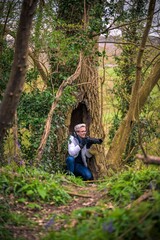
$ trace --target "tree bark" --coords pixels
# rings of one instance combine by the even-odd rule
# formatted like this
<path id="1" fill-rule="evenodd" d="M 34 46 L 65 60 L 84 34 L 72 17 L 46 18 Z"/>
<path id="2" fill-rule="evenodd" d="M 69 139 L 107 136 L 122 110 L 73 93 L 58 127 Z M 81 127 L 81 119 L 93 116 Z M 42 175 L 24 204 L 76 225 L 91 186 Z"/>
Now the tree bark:
<path id="1" fill-rule="evenodd" d="M 0 144 L 2 144 L 2 141 L 8 128 L 9 128 L 12 123 L 19 101 L 23 88 L 25 80 L 25 76 L 27 68 L 28 47 L 29 43 L 29 39 L 31 31 L 33 17 L 37 6 L 38 0 L 24 0 L 22 4 L 22 8 L 20 18 L 16 39 L 15 46 L 15 51 L 14 58 L 11 71 L 9 80 L 2 102 L 0 106 Z"/>
<path id="2" fill-rule="evenodd" d="M 112 141 L 112 143 L 107 154 L 106 158 L 107 164 L 114 166 L 116 168 L 120 166 L 122 161 L 123 154 L 125 151 L 129 136 L 135 121 L 136 121 L 142 108 L 144 105 L 149 95 L 153 88 L 160 78 L 160 71 L 159 60 L 155 65 L 151 73 L 148 78 L 145 82 L 143 86 L 141 88 L 141 70 L 142 66 L 141 65 L 143 53 L 152 21 L 153 17 L 155 4 L 155 0 L 151 0 L 150 3 L 148 11 L 148 19 L 143 35 L 142 40 L 137 59 L 137 63 L 136 76 L 135 84 L 133 85 L 131 97 L 129 109 L 126 115 L 122 121 Z"/>

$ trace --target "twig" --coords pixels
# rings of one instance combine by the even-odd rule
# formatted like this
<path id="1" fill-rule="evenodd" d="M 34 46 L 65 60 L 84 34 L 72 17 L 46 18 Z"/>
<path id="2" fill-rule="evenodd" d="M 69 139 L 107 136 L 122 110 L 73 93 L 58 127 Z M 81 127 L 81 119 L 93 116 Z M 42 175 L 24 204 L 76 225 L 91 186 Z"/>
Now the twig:
<path id="1" fill-rule="evenodd" d="M 128 205 L 124 208 L 129 209 L 133 206 L 136 205 L 141 202 L 145 200 L 151 196 L 152 196 L 152 191 L 147 191 L 149 192 L 146 192 L 133 202 Z"/>
<path id="2" fill-rule="evenodd" d="M 94 196 L 89 195 L 85 195 L 72 192 L 67 191 L 68 194 L 70 195 L 82 197 L 87 198 L 92 198 Z"/>

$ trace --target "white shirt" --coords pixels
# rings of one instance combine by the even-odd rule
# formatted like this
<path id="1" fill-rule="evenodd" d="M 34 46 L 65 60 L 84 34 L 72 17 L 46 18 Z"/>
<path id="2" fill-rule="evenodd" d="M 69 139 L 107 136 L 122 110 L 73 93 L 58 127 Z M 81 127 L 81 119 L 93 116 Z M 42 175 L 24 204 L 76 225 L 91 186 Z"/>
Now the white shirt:
<path id="1" fill-rule="evenodd" d="M 89 153 L 89 149 L 86 148 L 86 145 L 83 145 L 85 146 L 81 149 L 79 145 L 78 139 L 71 135 L 68 142 L 68 151 L 69 155 L 74 157 L 75 158 L 77 157 L 80 151 L 81 151 L 81 154 L 82 160 L 85 166 L 87 167 L 87 158 L 91 158 L 92 156 L 93 155 Z"/>

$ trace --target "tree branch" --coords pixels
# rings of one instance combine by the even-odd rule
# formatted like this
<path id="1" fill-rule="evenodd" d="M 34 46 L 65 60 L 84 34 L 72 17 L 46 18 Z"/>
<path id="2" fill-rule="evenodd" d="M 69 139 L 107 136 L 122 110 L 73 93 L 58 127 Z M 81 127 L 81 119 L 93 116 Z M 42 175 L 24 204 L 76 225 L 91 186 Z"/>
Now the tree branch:
<path id="1" fill-rule="evenodd" d="M 142 155 L 138 154 L 135 156 L 139 159 L 143 160 L 143 162 L 147 164 L 147 163 L 150 164 L 156 164 L 160 165 L 160 157 L 156 156 L 147 155 L 147 156 Z"/>
<path id="2" fill-rule="evenodd" d="M 36 159 L 38 163 L 41 160 L 46 143 L 50 132 L 51 124 L 53 113 L 61 97 L 66 86 L 70 85 L 75 80 L 78 78 L 81 72 L 82 59 L 82 55 L 80 53 L 80 58 L 79 63 L 76 70 L 74 74 L 70 76 L 67 80 L 63 81 L 58 90 L 56 94 L 55 100 L 52 104 L 50 111 L 49 111 L 45 126 L 44 130 L 39 147 L 37 151 L 37 155 Z"/>

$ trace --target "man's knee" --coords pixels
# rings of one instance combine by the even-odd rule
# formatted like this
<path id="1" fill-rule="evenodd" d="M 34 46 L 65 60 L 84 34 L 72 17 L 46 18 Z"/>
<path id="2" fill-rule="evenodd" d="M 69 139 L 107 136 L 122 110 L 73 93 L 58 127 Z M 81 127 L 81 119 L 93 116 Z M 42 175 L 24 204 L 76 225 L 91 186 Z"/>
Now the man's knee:
<path id="1" fill-rule="evenodd" d="M 89 170 L 84 172 L 84 177 L 83 175 L 84 180 L 92 180 L 93 178 L 92 174 Z"/>
<path id="2" fill-rule="evenodd" d="M 70 164 L 74 163 L 75 159 L 74 157 L 70 156 L 68 156 L 66 160 L 67 163 Z"/>

